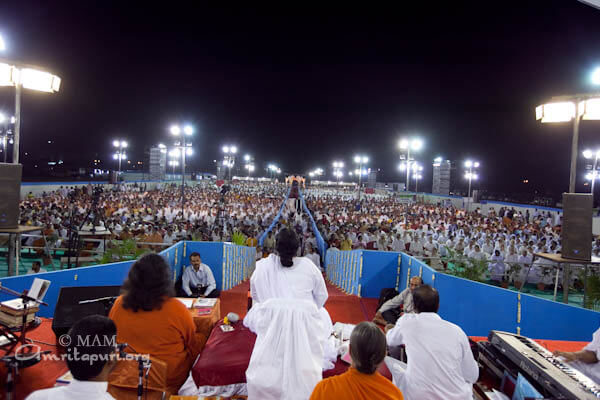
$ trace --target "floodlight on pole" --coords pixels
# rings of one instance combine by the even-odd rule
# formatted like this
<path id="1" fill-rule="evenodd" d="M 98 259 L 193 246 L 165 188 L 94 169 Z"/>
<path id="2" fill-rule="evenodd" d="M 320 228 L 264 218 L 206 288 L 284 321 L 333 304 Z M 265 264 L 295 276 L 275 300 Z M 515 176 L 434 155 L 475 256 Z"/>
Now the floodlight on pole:
<path id="1" fill-rule="evenodd" d="M 6 44 L 4 39 L 2 35 L 0 33 L 0 51 L 5 51 L 6 49 Z"/>
<path id="2" fill-rule="evenodd" d="M 406 170 L 406 191 L 409 190 L 411 163 L 416 161 L 411 156 L 411 151 L 416 152 L 421 150 L 424 145 L 423 140 L 417 137 L 411 138 L 403 138 L 398 141 L 398 146 L 402 153 L 406 152 L 407 155 L 401 154 L 400 158 L 406 162 L 406 168 L 399 169 L 402 171 Z"/>
<path id="3" fill-rule="evenodd" d="M 467 169 L 468 167 L 468 171 L 465 172 L 465 177 L 468 181 L 468 192 L 467 207 L 467 211 L 469 211 L 471 199 L 471 189 L 472 181 L 478 179 L 478 175 L 477 174 L 473 172 L 473 168 L 479 168 L 480 164 L 479 162 L 474 162 L 471 160 L 467 160 L 464 164 Z"/>
<path id="4" fill-rule="evenodd" d="M 359 164 L 358 169 L 358 170 L 354 172 L 357 173 L 359 177 L 358 184 L 358 199 L 360 202 L 361 185 L 363 168 L 364 164 L 368 163 L 369 159 L 367 156 L 363 155 L 355 155 L 354 160 L 355 163 Z"/>
<path id="5" fill-rule="evenodd" d="M 582 153 L 585 159 L 594 159 L 591 172 L 586 175 L 586 179 L 591 181 L 591 193 L 594 197 L 594 192 L 595 182 L 598 177 L 598 173 L 597 169 L 598 165 L 598 162 L 600 158 L 600 149 L 596 150 L 595 152 L 590 149 L 585 149 Z"/>
<path id="6" fill-rule="evenodd" d="M 591 80 L 592 84 L 596 85 L 600 85 L 600 67 L 596 67 L 593 71 L 591 75 Z"/>
<path id="7" fill-rule="evenodd" d="M 581 120 L 600 120 L 600 93 L 588 93 L 554 97 L 550 102 L 537 106 L 535 110 L 536 114 L 536 120 L 540 120 L 543 123 L 557 123 L 573 121 L 573 129 L 571 149 L 569 188 L 569 193 L 575 193 L 576 175 L 576 171 L 578 152 L 579 125 Z M 600 85 L 600 79 L 591 79 L 594 84 Z M 595 70 L 591 76 L 595 77 Z M 600 72 L 597 73 L 600 77 Z"/>
<path id="8" fill-rule="evenodd" d="M 191 125 L 187 124 L 182 127 L 178 124 L 173 124 L 169 130 L 172 136 L 181 136 L 181 142 L 176 143 L 177 148 L 172 153 L 177 156 L 181 155 L 181 169 L 182 173 L 181 194 L 181 205 L 182 219 L 184 218 L 185 200 L 185 177 L 186 159 L 186 155 L 191 156 L 193 153 L 193 151 L 190 144 L 186 143 L 186 136 L 190 136 L 194 133 L 194 129 Z"/>

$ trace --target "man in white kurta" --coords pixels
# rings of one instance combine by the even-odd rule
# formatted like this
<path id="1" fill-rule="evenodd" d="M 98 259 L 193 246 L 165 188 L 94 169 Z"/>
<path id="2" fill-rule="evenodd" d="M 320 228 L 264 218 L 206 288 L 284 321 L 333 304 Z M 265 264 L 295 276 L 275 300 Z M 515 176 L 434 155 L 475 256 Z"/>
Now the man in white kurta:
<path id="1" fill-rule="evenodd" d="M 406 371 L 396 371 L 392 369 L 394 380 L 404 395 L 405 400 L 469 400 L 473 397 L 472 384 L 477 381 L 479 370 L 470 348 L 467 336 L 457 325 L 443 320 L 437 313 L 439 305 L 439 296 L 436 290 L 427 285 L 423 285 L 413 291 L 413 299 L 417 313 L 403 315 L 398 321 L 395 326 L 387 331 L 387 340 L 388 346 L 399 346 L 405 344 L 408 362 Z M 424 303 L 423 298 L 428 299 Z"/>
<path id="2" fill-rule="evenodd" d="M 323 307 L 328 296 L 324 280 L 319 269 L 306 257 L 294 257 L 292 267 L 282 267 L 279 256 L 272 254 L 267 258 L 256 262 L 256 269 L 251 278 L 251 290 L 253 305 L 244 320 L 244 325 L 257 334 L 257 338 L 246 374 L 249 400 L 290 399 L 308 399 L 317 383 L 322 379 L 322 371 L 333 367 L 337 354 L 334 344 L 330 339 L 332 324 L 328 313 Z"/>

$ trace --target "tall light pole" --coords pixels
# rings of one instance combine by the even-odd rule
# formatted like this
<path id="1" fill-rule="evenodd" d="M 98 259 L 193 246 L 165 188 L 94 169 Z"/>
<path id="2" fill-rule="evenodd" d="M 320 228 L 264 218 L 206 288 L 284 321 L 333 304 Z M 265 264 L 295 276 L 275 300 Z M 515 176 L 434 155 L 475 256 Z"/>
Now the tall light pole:
<path id="1" fill-rule="evenodd" d="M 255 168 L 254 163 L 254 159 L 251 155 L 247 154 L 244 157 L 245 164 L 244 167 L 247 171 L 247 176 L 249 177 L 252 172 L 254 172 Z"/>
<path id="2" fill-rule="evenodd" d="M 127 142 L 123 140 L 114 140 L 113 142 L 113 146 L 117 149 L 116 153 L 113 154 L 113 158 L 114 160 L 118 160 L 118 176 L 122 175 L 121 174 L 121 164 L 122 160 L 126 160 L 127 158 L 127 154 L 126 156 L 125 150 L 128 146 Z"/>
<path id="3" fill-rule="evenodd" d="M 406 191 L 410 190 L 409 189 L 409 182 L 411 167 L 411 163 L 415 161 L 414 158 L 411 158 L 411 151 L 416 152 L 421 150 L 423 146 L 423 141 L 419 138 L 413 138 L 409 139 L 401 139 L 398 144 L 398 146 L 402 152 L 406 152 L 407 155 L 401 154 L 399 159 L 403 161 L 400 168 L 402 170 L 406 169 Z M 401 166 L 404 165 L 404 167 Z"/>
<path id="4" fill-rule="evenodd" d="M 334 161 L 333 163 L 334 173 L 333 173 L 337 180 L 338 184 L 340 179 L 343 175 L 343 171 L 342 170 L 344 167 L 344 162 L 338 161 Z"/>
<path id="5" fill-rule="evenodd" d="M 40 68 L 21 64 L 17 65 L 9 61 L 4 60 L 0 60 L 0 86 L 11 86 L 15 87 L 15 117 L 13 147 L 13 163 L 19 163 L 20 130 L 21 118 L 21 97 L 23 88 L 43 92 L 52 93 L 59 92 L 61 81 L 59 77 L 44 71 Z M 0 39 L 2 47 L 6 47 L 4 41 Z"/>
<path id="6" fill-rule="evenodd" d="M 418 181 L 423 178 L 422 177 L 423 166 L 420 165 L 416 162 L 414 162 L 412 167 L 413 173 L 413 178 L 415 181 L 415 192 L 418 193 Z"/>
<path id="7" fill-rule="evenodd" d="M 475 169 L 480 166 L 479 162 L 474 162 L 470 160 L 466 160 L 464 164 L 465 166 L 468 170 L 465 174 L 465 178 L 468 179 L 468 193 L 467 212 L 468 212 L 470 208 L 471 196 L 471 190 L 472 180 L 476 180 L 479 178 L 478 177 L 477 173 L 473 172 L 474 167 Z"/>
<path id="8" fill-rule="evenodd" d="M 229 169 L 229 180 L 231 180 L 232 171 L 231 173 L 231 171 L 235 164 L 235 156 L 238 150 L 236 146 L 234 145 L 225 145 L 222 149 L 223 153 L 225 153 L 224 161 L 223 165 L 227 166 Z"/>
<path id="9" fill-rule="evenodd" d="M 181 201 L 182 221 L 184 218 L 185 194 L 185 177 L 186 159 L 186 155 L 192 156 L 193 152 L 191 145 L 186 143 L 186 137 L 191 136 L 194 131 L 192 125 L 186 125 L 182 128 L 178 125 L 172 125 L 170 128 L 170 133 L 174 136 L 178 137 L 181 136 L 181 142 L 175 146 L 179 146 L 181 154 L 182 176 Z"/>
<path id="10" fill-rule="evenodd" d="M 8 127 L 9 123 L 14 124 L 15 120 L 14 116 L 9 118 L 5 115 L 0 113 L 0 124 L 3 124 L 3 128 L 1 137 L 3 153 L 3 161 L 5 164 L 7 160 L 8 144 L 8 136 L 10 132 Z"/>
<path id="11" fill-rule="evenodd" d="M 363 166 L 367 163 L 368 163 L 369 159 L 367 156 L 361 155 L 357 155 L 354 157 L 354 161 L 359 167 L 357 171 L 354 172 L 358 174 L 359 178 L 358 179 L 358 200 L 360 201 L 361 186 L 362 176 L 364 172 L 363 170 Z"/>
<path id="12" fill-rule="evenodd" d="M 600 93 L 588 93 L 553 97 L 549 103 L 543 104 L 536 107 L 536 120 L 541 120 L 542 123 L 556 123 L 573 121 L 573 130 L 571 150 L 569 193 L 575 193 L 576 175 L 576 168 L 578 152 L 578 147 L 579 125 L 581 120 L 600 120 Z M 591 83 L 596 86 L 600 86 L 600 67 L 594 70 L 591 75 Z"/>
<path id="13" fill-rule="evenodd" d="M 591 172 L 586 175 L 586 179 L 591 180 L 591 191 L 592 197 L 594 194 L 595 181 L 598 177 L 597 169 L 598 161 L 600 157 L 600 149 L 595 152 L 587 148 L 583 153 L 584 158 L 589 159 L 594 158 L 593 166 Z"/>

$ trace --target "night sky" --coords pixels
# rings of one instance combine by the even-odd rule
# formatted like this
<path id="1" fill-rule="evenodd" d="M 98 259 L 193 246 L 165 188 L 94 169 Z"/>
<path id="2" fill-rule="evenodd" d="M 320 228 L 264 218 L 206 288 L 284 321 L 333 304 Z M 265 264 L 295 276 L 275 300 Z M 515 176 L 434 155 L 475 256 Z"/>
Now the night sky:
<path id="1" fill-rule="evenodd" d="M 162 2 L 160 7 L 103 3 L 16 2 L 10 7 L 0 6 L 0 30 L 9 48 L 3 57 L 43 66 L 63 78 L 61 91 L 54 95 L 24 92 L 21 155 L 25 164 L 53 155 L 74 166 L 89 166 L 94 157 L 106 161 L 105 168 L 114 168 L 111 143 L 115 137 L 129 140 L 134 161 L 142 160 L 149 146 L 160 142 L 171 144 L 168 127 L 173 122 L 191 122 L 197 129 L 192 141 L 196 152 L 190 162 L 192 170 L 215 172 L 213 160 L 221 157 L 221 145 L 235 142 L 243 153 L 254 155 L 259 169 L 274 161 L 286 172 L 305 173 L 317 167 L 327 168 L 330 177 L 333 160 L 350 161 L 358 151 L 371 157 L 370 167 L 381 169 L 381 181 L 403 182 L 403 175 L 397 171 L 399 137 L 417 134 L 425 140 L 425 149 L 416 157 L 426 165 L 423 190 L 431 190 L 431 160 L 439 155 L 462 163 L 468 157 L 482 162 L 480 187 L 491 191 L 560 193 L 568 188 L 571 124 L 541 124 L 535 120 L 535 106 L 552 96 L 593 91 L 588 79 L 592 69 L 600 64 L 600 11 L 574 0 L 501 2 L 481 1 L 441 6 L 425 1 L 422 8 L 335 8 L 293 9 L 244 10 L 217 11 L 186 6 L 178 2 Z M 580 147 L 600 147 L 600 122 L 582 121 Z M 14 105 L 14 88 L 0 88 L 0 108 L 10 113 Z M 583 185 L 584 161 L 579 162 L 578 190 L 588 190 Z"/>

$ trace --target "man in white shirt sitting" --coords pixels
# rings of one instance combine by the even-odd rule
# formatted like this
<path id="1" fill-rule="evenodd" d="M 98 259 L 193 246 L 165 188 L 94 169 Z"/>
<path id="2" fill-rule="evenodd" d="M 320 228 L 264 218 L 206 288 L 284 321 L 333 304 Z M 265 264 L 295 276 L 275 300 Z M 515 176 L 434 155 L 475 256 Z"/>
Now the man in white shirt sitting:
<path id="1" fill-rule="evenodd" d="M 114 322 L 105 316 L 92 315 L 79 320 L 69 331 L 70 344 L 68 345 L 66 361 L 73 378 L 69 385 L 35 391 L 27 397 L 27 400 L 42 400 L 49 399 L 56 400 L 81 399 L 90 400 L 115 399 L 107 391 L 109 374 L 117 364 L 116 334 L 117 330 Z M 90 346 L 90 342 L 98 337 L 99 345 Z"/>
<path id="2" fill-rule="evenodd" d="M 405 345 L 408 362 L 408 366 L 403 370 L 396 365 L 392 367 L 393 380 L 399 387 L 407 400 L 465 400 L 473 398 L 472 385 L 478 378 L 478 366 L 473 356 L 466 334 L 455 324 L 442 320 L 437 313 L 439 306 L 439 293 L 429 285 L 422 285 L 413 291 L 413 300 L 416 313 L 403 315 L 394 326 L 390 325 L 386 327 L 388 347 Z"/>
<path id="3" fill-rule="evenodd" d="M 27 271 L 27 274 L 31 274 L 44 273 L 48 271 L 44 268 L 41 268 L 41 264 L 39 261 L 35 261 L 32 263 L 32 267 Z"/>
<path id="4" fill-rule="evenodd" d="M 194 252 L 190 256 L 190 261 L 192 265 L 187 267 L 184 271 L 182 278 L 182 288 L 188 297 L 203 297 L 214 298 L 219 297 L 220 292 L 216 287 L 216 282 L 209 266 L 202 263 L 200 253 Z"/>

